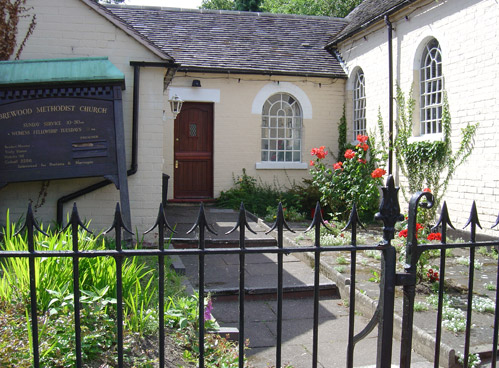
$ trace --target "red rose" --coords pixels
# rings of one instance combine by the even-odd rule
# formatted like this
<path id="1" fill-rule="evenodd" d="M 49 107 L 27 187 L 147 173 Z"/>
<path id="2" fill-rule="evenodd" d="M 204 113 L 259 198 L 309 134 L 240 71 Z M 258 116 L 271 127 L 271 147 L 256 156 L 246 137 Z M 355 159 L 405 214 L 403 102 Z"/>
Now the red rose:
<path id="1" fill-rule="evenodd" d="M 355 152 L 351 149 L 347 149 L 344 155 L 344 157 L 347 159 L 351 159 L 355 157 Z"/>
<path id="2" fill-rule="evenodd" d="M 385 170 L 380 168 L 376 168 L 371 174 L 372 178 L 381 178 L 384 174 L 385 176 L 386 172 Z"/>
<path id="3" fill-rule="evenodd" d="M 358 136 L 357 134 L 357 140 L 361 143 L 366 143 L 368 139 L 368 136 L 359 134 Z"/>
<path id="4" fill-rule="evenodd" d="M 425 188 L 424 187 L 423 192 L 427 192 L 431 193 L 431 189 L 429 188 Z"/>
<path id="5" fill-rule="evenodd" d="M 358 162 L 364 164 L 366 164 L 368 162 L 364 159 L 358 159 Z"/>
<path id="6" fill-rule="evenodd" d="M 310 166 L 315 166 L 315 162 L 312 160 L 310 160 Z"/>
<path id="7" fill-rule="evenodd" d="M 406 229 L 402 230 L 399 233 L 399 237 L 403 237 L 407 238 L 408 234 L 408 230 Z"/>
<path id="8" fill-rule="evenodd" d="M 366 151 L 370 148 L 369 147 L 366 143 L 360 143 L 356 145 L 356 148 L 360 148 L 359 147 L 363 149 L 365 151 Z"/>
<path id="9" fill-rule="evenodd" d="M 342 164 L 342 162 L 338 162 L 334 164 L 333 167 L 334 170 L 342 169 L 343 162 Z"/>
<path id="10" fill-rule="evenodd" d="M 328 153 L 328 151 L 325 151 L 325 146 L 322 146 L 318 148 L 313 148 L 311 151 L 311 155 L 317 156 L 318 159 L 324 159 Z"/>
<path id="11" fill-rule="evenodd" d="M 441 233 L 431 233 L 427 236 L 427 240 L 433 241 L 431 240 L 441 241 Z"/>

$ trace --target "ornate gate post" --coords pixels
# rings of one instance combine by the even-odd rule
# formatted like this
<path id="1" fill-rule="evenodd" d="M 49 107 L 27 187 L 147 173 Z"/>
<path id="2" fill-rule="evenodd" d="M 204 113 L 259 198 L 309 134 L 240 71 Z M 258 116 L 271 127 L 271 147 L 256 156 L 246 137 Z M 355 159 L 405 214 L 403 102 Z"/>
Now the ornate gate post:
<path id="1" fill-rule="evenodd" d="M 408 225 L 408 231 L 406 247 L 406 256 L 405 273 L 400 275 L 398 285 L 403 285 L 403 302 L 402 325 L 401 347 L 400 368 L 410 367 L 411 361 L 412 337 L 413 321 L 415 294 L 415 290 L 417 279 L 417 263 L 421 255 L 421 251 L 418 247 L 417 238 L 417 219 L 418 207 L 427 208 L 432 208 L 434 201 L 433 195 L 428 192 L 417 192 L 412 197 L 409 204 Z M 426 197 L 426 202 L 419 203 L 423 197 Z"/>
<path id="2" fill-rule="evenodd" d="M 376 214 L 375 219 L 383 221 L 384 225 L 383 232 L 383 241 L 379 244 L 382 248 L 383 256 L 381 262 L 382 272 L 382 276 L 380 284 L 380 296 L 378 308 L 380 312 L 379 320 L 377 350 L 377 367 L 387 367 L 391 366 L 393 329 L 394 300 L 396 281 L 396 249 L 391 245 L 391 241 L 394 237 L 396 222 L 404 220 L 403 216 L 400 212 L 400 208 L 398 200 L 398 194 L 399 188 L 395 188 L 393 176 L 389 175 L 386 182 L 386 186 L 382 187 L 383 195 L 380 207 L 380 211 Z"/>

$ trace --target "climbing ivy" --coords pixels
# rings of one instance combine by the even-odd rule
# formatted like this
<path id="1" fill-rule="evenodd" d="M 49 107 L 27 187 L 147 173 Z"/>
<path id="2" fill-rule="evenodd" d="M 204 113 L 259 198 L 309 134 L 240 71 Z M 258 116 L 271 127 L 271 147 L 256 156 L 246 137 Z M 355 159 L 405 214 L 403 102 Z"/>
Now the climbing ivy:
<path id="1" fill-rule="evenodd" d="M 455 173 L 457 168 L 471 155 L 474 147 L 474 139 L 479 124 L 469 124 L 461 130 L 461 141 L 458 150 L 453 153 L 451 141 L 451 119 L 447 96 L 444 92 L 442 119 L 442 128 L 443 136 L 442 140 L 427 141 L 429 140 L 411 141 L 415 103 L 411 90 L 407 99 L 398 86 L 396 99 L 398 111 L 398 116 L 396 122 L 397 135 L 394 141 L 394 150 L 397 163 L 401 173 L 408 180 L 408 188 L 401 187 L 405 198 L 409 201 L 409 195 L 426 188 L 430 189 L 435 198 L 435 204 L 432 210 L 428 212 L 427 220 L 433 220 L 437 209 L 446 190 L 449 182 Z"/>
<path id="2" fill-rule="evenodd" d="M 389 150 L 388 145 L 388 141 L 385 136 L 384 126 L 380 108 L 378 108 L 378 122 L 377 120 L 378 129 L 369 132 L 370 142 L 370 155 L 374 158 L 379 162 L 388 162 L 388 154 Z"/>

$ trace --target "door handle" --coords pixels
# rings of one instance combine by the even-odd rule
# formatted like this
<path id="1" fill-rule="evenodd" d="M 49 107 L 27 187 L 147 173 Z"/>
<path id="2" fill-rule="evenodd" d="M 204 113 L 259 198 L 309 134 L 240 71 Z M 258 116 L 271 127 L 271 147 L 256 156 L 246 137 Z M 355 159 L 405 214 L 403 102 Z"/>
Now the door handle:
<path id="1" fill-rule="evenodd" d="M 178 169 L 178 160 L 175 160 L 175 169 Z"/>

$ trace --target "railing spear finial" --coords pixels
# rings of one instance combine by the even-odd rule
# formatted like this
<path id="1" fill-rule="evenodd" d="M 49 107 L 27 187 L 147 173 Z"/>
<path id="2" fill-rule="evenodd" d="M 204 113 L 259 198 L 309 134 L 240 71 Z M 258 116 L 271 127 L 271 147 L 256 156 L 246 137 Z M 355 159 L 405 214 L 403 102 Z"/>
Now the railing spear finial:
<path id="1" fill-rule="evenodd" d="M 176 233 L 169 224 L 166 218 L 166 213 L 165 215 L 164 207 L 162 203 L 160 203 L 158 213 L 155 224 L 149 229 L 144 232 L 144 235 L 147 234 L 153 230 L 157 227 L 159 228 L 164 227 L 165 227 L 173 233 Z"/>
<path id="2" fill-rule="evenodd" d="M 256 234 L 256 232 L 250 227 L 248 222 L 247 221 L 246 211 L 243 202 L 241 202 L 240 207 L 239 213 L 238 220 L 234 227 L 232 229 L 225 233 L 226 235 L 230 234 L 240 227 L 241 231 L 243 227 L 244 227 L 253 233 Z"/>
<path id="3" fill-rule="evenodd" d="M 395 186 L 394 180 L 392 175 L 389 175 L 386 181 L 386 186 L 381 187 L 383 193 L 381 203 L 379 208 L 379 212 L 375 214 L 375 219 L 383 221 L 384 225 L 383 234 L 383 244 L 389 244 L 394 237 L 396 222 L 401 221 L 405 218 L 403 216 L 400 212 L 400 207 L 398 199 L 398 192 L 400 188 Z"/>
<path id="4" fill-rule="evenodd" d="M 265 234 L 269 234 L 271 232 L 276 229 L 285 228 L 289 231 L 293 232 L 294 234 L 294 231 L 290 228 L 285 219 L 284 212 L 282 204 L 282 202 L 279 202 L 278 207 L 277 215 L 275 221 L 271 227 Z"/>
<path id="5" fill-rule="evenodd" d="M 134 234 L 127 226 L 124 222 L 122 216 L 119 203 L 117 203 L 115 208 L 115 212 L 113 221 L 112 225 L 108 229 L 103 232 L 103 234 L 107 234 L 108 233 L 114 229 L 117 232 L 121 232 L 121 229 L 123 229 L 127 232 L 132 235 L 134 235 Z"/>
<path id="6" fill-rule="evenodd" d="M 83 223 L 80 218 L 77 207 L 76 202 L 74 202 L 70 218 L 67 224 L 62 230 L 63 231 L 67 230 L 71 225 L 75 230 L 79 227 L 83 228 L 84 230 L 90 234 L 93 234 Z"/>
<path id="7" fill-rule="evenodd" d="M 199 227 L 200 231 L 202 229 L 206 229 L 210 232 L 215 235 L 218 235 L 215 231 L 209 224 L 206 218 L 206 212 L 205 214 L 204 204 L 201 202 L 199 211 L 197 219 L 195 223 L 190 230 L 188 230 L 186 234 L 188 234 L 192 233 L 195 229 Z"/>

